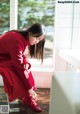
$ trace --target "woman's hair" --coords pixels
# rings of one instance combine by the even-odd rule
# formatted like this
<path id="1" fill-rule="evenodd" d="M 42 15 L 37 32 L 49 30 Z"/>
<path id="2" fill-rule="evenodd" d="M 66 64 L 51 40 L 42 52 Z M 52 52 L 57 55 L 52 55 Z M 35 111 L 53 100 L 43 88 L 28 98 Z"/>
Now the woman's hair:
<path id="1" fill-rule="evenodd" d="M 45 39 L 43 40 L 38 43 L 34 45 L 31 45 L 29 46 L 30 56 L 38 59 L 42 59 L 41 60 L 43 63 L 44 53 L 44 49 Z"/>
<path id="2" fill-rule="evenodd" d="M 43 61 L 44 51 L 45 37 L 45 28 L 42 24 L 38 23 L 37 23 L 33 24 L 33 25 L 29 27 L 24 29 L 25 30 L 17 31 L 17 32 L 24 36 L 26 38 L 30 37 L 29 36 L 29 34 L 35 37 L 41 37 L 39 36 L 44 35 L 44 38 L 38 43 L 34 45 L 30 45 L 29 48 L 29 50 L 30 56 L 38 59 L 41 59 L 42 63 Z"/>

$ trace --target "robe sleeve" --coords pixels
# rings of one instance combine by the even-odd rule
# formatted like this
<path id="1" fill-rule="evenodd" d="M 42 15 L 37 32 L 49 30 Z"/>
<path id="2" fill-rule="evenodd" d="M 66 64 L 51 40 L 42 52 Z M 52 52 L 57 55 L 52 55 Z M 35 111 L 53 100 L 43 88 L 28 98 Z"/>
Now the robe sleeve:
<path id="1" fill-rule="evenodd" d="M 23 66 L 23 54 L 24 46 L 22 42 L 15 40 L 13 40 L 10 45 L 10 50 L 9 51 L 11 58 L 13 66 L 14 67 L 17 74 L 20 79 L 21 77 L 21 79 L 26 87 L 27 89 L 28 90 L 32 88 L 31 83 L 30 85 L 29 75 L 27 69 L 26 70 Z M 27 62 L 27 61 L 26 60 L 26 62 Z"/>

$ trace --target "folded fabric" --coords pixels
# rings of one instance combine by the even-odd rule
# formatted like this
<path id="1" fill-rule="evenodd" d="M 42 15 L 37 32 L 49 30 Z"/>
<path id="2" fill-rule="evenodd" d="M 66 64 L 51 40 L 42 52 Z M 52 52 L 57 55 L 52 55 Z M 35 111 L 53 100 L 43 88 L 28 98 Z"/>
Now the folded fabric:
<path id="1" fill-rule="evenodd" d="M 28 96 L 29 94 L 25 86 L 25 85 L 22 80 L 16 73 L 13 68 L 9 67 L 11 68 L 4 66 L 0 66 L 0 73 L 3 78 L 4 85 L 4 89 L 7 94 L 8 94 L 9 100 L 10 102 L 20 97 Z M 31 72 L 32 71 L 28 72 L 29 77 L 26 79 L 33 88 L 35 90 L 36 89 L 33 77 Z"/>

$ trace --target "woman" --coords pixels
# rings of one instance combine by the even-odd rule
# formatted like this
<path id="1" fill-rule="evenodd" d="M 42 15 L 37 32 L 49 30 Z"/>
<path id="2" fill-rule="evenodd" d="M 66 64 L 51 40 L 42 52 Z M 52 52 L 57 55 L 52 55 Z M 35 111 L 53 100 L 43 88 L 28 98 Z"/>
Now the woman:
<path id="1" fill-rule="evenodd" d="M 25 49 L 27 48 L 29 49 L 29 53 L 31 57 L 34 57 L 38 59 L 41 59 L 43 63 L 44 42 L 45 44 L 45 28 L 42 24 L 38 23 L 35 23 L 30 27 L 24 30 L 15 30 L 9 31 L 5 33 L 1 36 L 0 37 L 0 73 L 3 78 L 4 83 L 4 87 L 5 91 L 8 95 L 9 99 L 10 102 L 16 99 L 21 99 L 23 104 L 25 104 L 31 107 L 34 111 L 39 112 L 40 112 L 43 110 L 38 106 L 37 101 L 37 95 L 35 91 L 36 89 L 35 82 L 32 75 L 31 71 L 29 70 L 31 66 L 31 65 L 24 54 Z M 25 68 L 25 65 L 27 65 L 29 66 Z"/>

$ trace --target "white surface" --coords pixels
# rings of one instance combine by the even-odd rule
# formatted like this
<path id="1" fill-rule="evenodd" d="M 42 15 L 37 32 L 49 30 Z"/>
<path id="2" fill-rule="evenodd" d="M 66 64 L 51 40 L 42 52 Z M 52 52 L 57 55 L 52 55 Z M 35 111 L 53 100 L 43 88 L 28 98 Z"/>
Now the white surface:
<path id="1" fill-rule="evenodd" d="M 50 107 L 49 114 L 80 114 L 80 73 L 72 72 L 59 72 L 54 74 L 53 73 L 52 81 L 51 92 Z"/>
<path id="2" fill-rule="evenodd" d="M 10 0 L 10 30 L 17 29 L 17 28 L 18 23 L 17 25 L 18 18 L 18 0 Z"/>
<path id="3" fill-rule="evenodd" d="M 0 77 L 0 86 L 4 86 L 3 80 L 1 74 Z"/>
<path id="4" fill-rule="evenodd" d="M 80 50 L 76 49 L 61 49 L 59 52 L 59 56 L 65 60 L 66 61 L 78 68 L 80 69 Z"/>
<path id="5" fill-rule="evenodd" d="M 61 88 L 64 92 L 67 97 L 68 98 L 72 101 L 70 102 L 77 103 L 75 102 L 80 102 L 80 89 L 79 91 L 80 87 L 80 73 L 72 72 L 65 72 L 67 73 L 64 72 L 62 73 L 58 73 L 54 74 L 54 76 L 56 79 Z"/>

